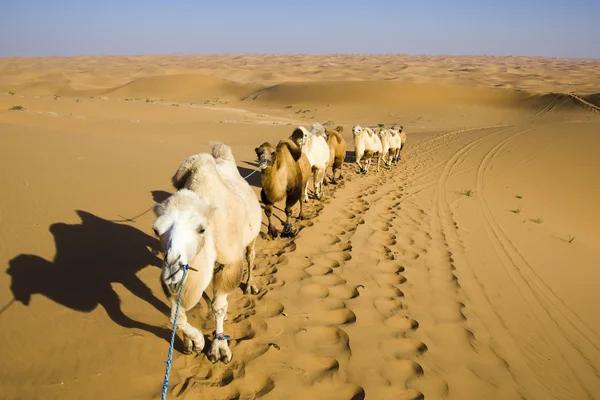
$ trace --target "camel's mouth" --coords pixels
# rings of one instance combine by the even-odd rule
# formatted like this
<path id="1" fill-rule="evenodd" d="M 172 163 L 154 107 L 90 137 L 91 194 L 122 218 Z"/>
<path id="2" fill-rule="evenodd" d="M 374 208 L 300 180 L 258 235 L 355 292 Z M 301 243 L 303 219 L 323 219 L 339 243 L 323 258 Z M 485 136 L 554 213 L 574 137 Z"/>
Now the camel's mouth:
<path id="1" fill-rule="evenodd" d="M 270 160 L 269 160 L 262 158 L 258 160 L 260 161 L 259 162 L 258 167 L 262 170 L 266 169 L 270 164 Z"/>

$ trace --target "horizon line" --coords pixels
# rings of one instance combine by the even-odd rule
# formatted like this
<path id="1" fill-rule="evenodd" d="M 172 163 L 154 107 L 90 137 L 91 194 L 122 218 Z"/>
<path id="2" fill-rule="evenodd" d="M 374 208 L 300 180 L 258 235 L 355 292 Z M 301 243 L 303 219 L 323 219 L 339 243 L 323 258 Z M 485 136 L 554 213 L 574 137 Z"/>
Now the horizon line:
<path id="1" fill-rule="evenodd" d="M 154 56 L 254 56 L 418 56 L 441 57 L 476 57 L 499 58 L 526 58 L 547 59 L 570 60 L 593 61 L 600 61 L 600 56 L 596 57 L 570 57 L 552 56 L 530 55 L 523 54 L 515 55 L 499 55 L 480 53 L 463 53 L 459 54 L 445 53 L 370 53 L 366 52 L 324 53 L 317 52 L 313 53 L 305 53 L 249 52 L 174 52 L 172 53 L 130 53 L 126 54 L 112 53 L 61 55 L 54 55 L 22 56 L 18 55 L 12 56 L 0 56 L 0 59 L 23 58 L 31 59 L 40 58 L 67 58 L 90 57 L 131 57 Z"/>

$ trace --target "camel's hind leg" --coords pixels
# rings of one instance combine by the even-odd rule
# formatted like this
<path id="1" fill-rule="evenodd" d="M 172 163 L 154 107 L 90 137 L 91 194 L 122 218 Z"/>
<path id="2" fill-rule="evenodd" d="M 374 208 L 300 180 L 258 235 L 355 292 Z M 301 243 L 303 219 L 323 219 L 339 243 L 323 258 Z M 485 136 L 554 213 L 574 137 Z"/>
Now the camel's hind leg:
<path id="1" fill-rule="evenodd" d="M 258 294 L 258 289 L 253 284 L 253 272 L 255 256 L 255 246 L 256 238 L 246 247 L 245 252 L 245 256 L 247 264 L 247 275 L 245 285 L 245 291 L 244 289 L 245 294 Z"/>
<path id="2" fill-rule="evenodd" d="M 325 172 L 325 170 L 321 169 L 315 169 L 313 177 L 315 189 L 315 196 L 317 200 L 320 200 L 322 197 L 323 184 Z"/>
<path id="3" fill-rule="evenodd" d="M 210 350 L 208 354 L 210 361 L 214 363 L 220 359 L 224 363 L 229 363 L 233 357 L 227 341 L 228 337 L 224 331 L 224 322 L 226 317 L 228 306 L 227 295 L 240 285 L 243 267 L 243 261 L 241 261 L 223 266 L 217 265 L 213 279 L 214 297 L 212 303 L 212 310 L 215 317 L 215 330 Z"/>
<path id="4" fill-rule="evenodd" d="M 302 198 L 299 201 L 300 212 L 299 215 L 298 219 L 302 220 L 304 219 L 303 210 L 303 203 Z M 307 189 L 308 183 L 302 186 L 302 197 L 307 196 Z"/>

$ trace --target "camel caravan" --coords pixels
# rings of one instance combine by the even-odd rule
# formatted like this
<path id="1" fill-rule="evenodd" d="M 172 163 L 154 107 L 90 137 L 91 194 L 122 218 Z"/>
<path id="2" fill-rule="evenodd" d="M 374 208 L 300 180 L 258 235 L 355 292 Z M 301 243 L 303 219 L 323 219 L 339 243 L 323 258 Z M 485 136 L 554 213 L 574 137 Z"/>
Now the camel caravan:
<path id="1" fill-rule="evenodd" d="M 220 142 L 212 142 L 210 152 L 193 155 L 182 162 L 172 178 L 172 184 L 177 191 L 153 208 L 156 218 L 152 227 L 164 250 L 161 283 L 165 295 L 171 304 L 171 325 L 177 319 L 175 327 L 183 332 L 184 354 L 200 353 L 206 347 L 203 333 L 189 322 L 186 313 L 198 303 L 211 282 L 214 294 L 211 305 L 216 327 L 208 356 L 211 361 L 229 363 L 233 356 L 223 329 L 228 307 L 227 295 L 241 286 L 245 294 L 257 294 L 258 290 L 253 282 L 255 247 L 260 231 L 262 220 L 261 204 L 249 184 L 240 174 L 230 147 Z M 320 123 L 314 123 L 309 130 L 302 126 L 295 128 L 290 136 L 281 140 L 275 145 L 265 142 L 255 149 L 261 176 L 260 196 L 268 222 L 267 237 L 275 240 L 279 234 L 272 222 L 273 206 L 284 199 L 286 219 L 281 234 L 282 239 L 293 237 L 292 208 L 299 202 L 298 220 L 303 220 L 303 203 L 309 202 L 308 187 L 312 177 L 314 199 L 319 202 L 323 197 L 323 185 L 336 184 L 343 179 L 342 168 L 346 155 L 347 144 L 342 136 L 343 126 L 328 131 Z M 362 127 L 356 124 L 352 130 L 358 173 L 367 174 L 373 159 L 377 159 L 377 172 L 382 164 L 388 168 L 399 162 L 401 149 L 405 146 L 406 136 L 402 126 L 388 129 Z M 327 174 L 330 169 L 332 174 L 328 183 Z"/>

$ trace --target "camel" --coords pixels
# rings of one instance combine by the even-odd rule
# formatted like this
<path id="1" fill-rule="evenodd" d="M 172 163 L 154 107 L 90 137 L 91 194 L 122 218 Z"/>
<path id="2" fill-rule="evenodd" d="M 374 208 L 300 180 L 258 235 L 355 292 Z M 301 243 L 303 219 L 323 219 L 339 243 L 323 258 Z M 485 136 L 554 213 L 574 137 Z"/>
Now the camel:
<path id="1" fill-rule="evenodd" d="M 333 184 L 337 184 L 336 177 L 336 170 L 340 170 L 339 179 L 343 179 L 342 172 L 342 166 L 345 158 L 347 145 L 341 134 L 343 131 L 343 126 L 337 126 L 334 131 L 325 130 L 327 137 L 327 141 L 330 151 L 330 158 L 327 169 L 330 165 L 332 169 L 332 177 L 331 181 Z M 326 178 L 323 184 L 327 184 Z"/>
<path id="2" fill-rule="evenodd" d="M 230 147 L 217 141 L 211 144 L 211 154 L 204 153 L 191 156 L 182 163 L 172 178 L 172 184 L 178 191 L 153 208 L 156 218 L 153 225 L 153 230 L 163 244 L 164 254 L 161 278 L 161 285 L 165 294 L 171 303 L 171 323 L 174 323 L 178 295 L 181 288 L 181 301 L 176 328 L 183 330 L 184 353 L 201 352 L 206 344 L 202 332 L 188 322 L 186 313 L 197 304 L 212 280 L 214 296 L 211 304 L 216 323 L 214 336 L 208 356 L 213 363 L 220 360 L 227 364 L 232 358 L 223 326 L 228 307 L 227 296 L 241 284 L 245 258 L 248 265 L 246 291 L 252 290 L 252 272 L 255 254 L 254 246 L 261 227 L 261 212 L 258 200 L 247 183 L 239 174 Z"/>
<path id="3" fill-rule="evenodd" d="M 265 206 L 265 214 L 268 220 L 268 233 L 271 238 L 276 238 L 278 234 L 271 221 L 272 210 L 275 203 L 285 198 L 286 202 L 285 210 L 286 220 L 280 236 L 289 237 L 293 236 L 291 222 L 292 208 L 300 199 L 300 208 L 299 219 L 303 219 L 303 205 L 301 199 L 302 195 L 306 189 L 311 172 L 309 160 L 296 143 L 288 139 L 284 139 L 279 142 L 276 148 L 267 141 L 255 149 L 261 171 L 261 180 L 262 184 L 261 199 Z"/>
<path id="4" fill-rule="evenodd" d="M 316 199 L 320 200 L 322 196 L 322 187 L 326 169 L 329 163 L 330 153 L 325 137 L 325 129 L 320 123 L 314 123 L 309 131 L 302 126 L 297 127 L 289 138 L 301 147 L 302 151 L 308 159 L 313 172 L 313 183 Z M 308 191 L 306 186 L 304 193 L 304 201 L 308 203 Z"/>
<path id="5" fill-rule="evenodd" d="M 395 155 L 394 160 L 397 164 L 400 158 L 400 153 L 402 149 L 404 149 L 407 138 L 406 132 L 403 131 L 403 126 L 399 126 L 394 125 L 390 130 L 390 133 L 391 131 L 393 137 L 399 137 L 400 140 L 396 139 L 397 146 Z"/>
<path id="6" fill-rule="evenodd" d="M 378 173 L 380 169 L 380 165 L 382 148 L 382 144 L 380 139 L 370 128 L 366 127 L 364 128 L 359 125 L 355 125 L 352 129 L 355 151 L 355 162 L 359 167 L 361 172 L 365 174 L 368 172 L 373 156 L 378 156 L 377 169 Z"/>
<path id="7" fill-rule="evenodd" d="M 391 134 L 388 130 L 381 128 L 376 132 L 381 141 L 382 146 L 382 150 L 380 154 L 381 159 L 385 165 L 385 166 L 389 167 L 391 163 L 392 159 L 391 149 L 392 145 L 392 141 Z"/>

